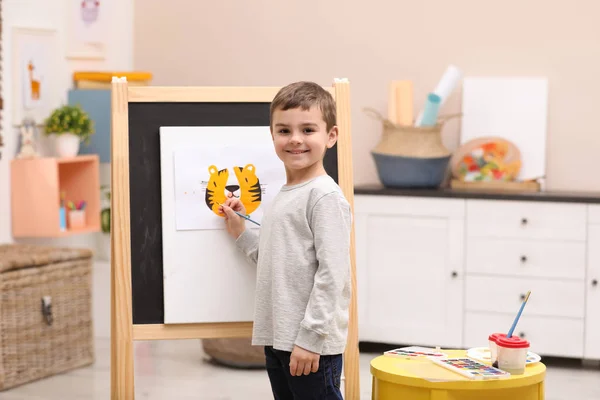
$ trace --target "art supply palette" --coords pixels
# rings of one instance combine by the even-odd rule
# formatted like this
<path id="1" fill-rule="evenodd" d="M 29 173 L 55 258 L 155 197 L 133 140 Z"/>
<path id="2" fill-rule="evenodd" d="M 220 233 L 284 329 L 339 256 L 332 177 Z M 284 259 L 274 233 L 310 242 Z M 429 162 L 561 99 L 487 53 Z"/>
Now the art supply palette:
<path id="1" fill-rule="evenodd" d="M 477 348 L 472 348 L 467 351 L 467 356 L 476 360 L 484 362 L 491 363 L 491 353 L 489 347 L 475 347 Z M 534 364 L 541 361 L 541 357 L 537 354 L 532 352 L 527 353 L 526 365 Z"/>
<path id="2" fill-rule="evenodd" d="M 510 373 L 501 370 L 485 364 L 473 359 L 464 357 L 466 358 L 456 358 L 440 359 L 432 358 L 431 361 L 445 368 L 462 375 L 470 379 L 482 380 L 495 379 L 504 379 L 510 377 Z"/>
<path id="3" fill-rule="evenodd" d="M 447 358 L 447 354 L 429 348 L 414 346 L 410 346 L 412 347 L 407 347 L 395 349 L 384 352 L 384 355 L 394 357 L 414 359 L 431 357 L 432 358 Z"/>

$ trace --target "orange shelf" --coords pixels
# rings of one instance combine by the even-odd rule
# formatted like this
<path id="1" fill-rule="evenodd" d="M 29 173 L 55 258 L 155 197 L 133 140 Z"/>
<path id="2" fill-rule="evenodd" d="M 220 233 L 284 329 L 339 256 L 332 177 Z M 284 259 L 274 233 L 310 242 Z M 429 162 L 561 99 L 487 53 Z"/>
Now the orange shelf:
<path id="1" fill-rule="evenodd" d="M 99 157 L 95 155 L 84 155 L 71 158 L 12 159 L 11 164 L 11 193 L 12 227 L 13 237 L 60 237 L 100 231 L 100 195 L 99 172 Z M 82 200 L 86 202 L 85 212 L 86 216 L 85 227 L 70 230 L 67 224 L 67 230 L 61 232 L 60 225 L 60 194 L 64 191 L 66 196 L 64 200 L 77 202 Z"/>

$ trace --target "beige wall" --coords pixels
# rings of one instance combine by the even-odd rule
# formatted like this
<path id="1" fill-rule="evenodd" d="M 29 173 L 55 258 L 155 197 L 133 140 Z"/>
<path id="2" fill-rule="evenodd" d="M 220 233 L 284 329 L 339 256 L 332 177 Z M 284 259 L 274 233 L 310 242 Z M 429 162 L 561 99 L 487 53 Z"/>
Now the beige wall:
<path id="1" fill-rule="evenodd" d="M 470 76 L 502 75 L 507 76 L 547 76 L 549 80 L 549 111 L 547 153 L 547 189 L 600 190 L 600 181 L 595 170 L 600 152 L 600 0 L 578 0 L 568 3 L 551 0 L 510 0 L 492 2 L 479 0 L 384 1 L 314 0 L 293 1 L 259 0 L 251 1 L 135 0 L 134 49 L 134 68 L 153 71 L 156 85 L 281 85 L 298 80 L 312 80 L 328 86 L 335 77 L 348 77 L 351 84 L 355 184 L 378 182 L 376 171 L 369 152 L 379 140 L 380 127 L 360 110 L 367 106 L 386 112 L 388 83 L 394 79 L 411 79 L 415 86 L 415 109 L 419 110 L 428 91 L 432 90 L 448 64 L 454 63 Z M 447 125 L 444 132 L 446 144 L 452 149 L 457 147 L 460 124 L 456 121 Z M 459 87 L 444 106 L 442 113 L 460 112 L 461 91 Z M 594 167 L 584 168 L 584 163 L 592 161 Z"/>

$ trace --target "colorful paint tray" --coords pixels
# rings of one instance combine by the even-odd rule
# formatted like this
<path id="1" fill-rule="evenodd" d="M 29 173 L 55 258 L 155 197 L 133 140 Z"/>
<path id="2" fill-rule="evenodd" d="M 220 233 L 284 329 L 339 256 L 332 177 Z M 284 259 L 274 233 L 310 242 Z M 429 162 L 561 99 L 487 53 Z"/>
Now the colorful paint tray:
<path id="1" fill-rule="evenodd" d="M 467 356 L 474 359 L 487 363 L 491 363 L 491 353 L 489 347 L 475 347 L 477 348 L 472 348 L 467 351 Z M 528 352 L 526 361 L 526 365 L 534 364 L 541 361 L 541 357 L 537 354 L 532 352 Z"/>
<path id="2" fill-rule="evenodd" d="M 440 352 L 435 349 L 428 348 L 424 347 L 413 346 L 407 347 L 395 349 L 384 352 L 384 355 L 388 356 L 408 359 L 433 358 L 448 358 L 447 354 Z"/>
<path id="3" fill-rule="evenodd" d="M 466 357 L 461 357 L 459 358 L 437 359 L 432 358 L 431 361 L 447 369 L 462 375 L 470 379 L 479 380 L 504 379 L 510 377 L 511 374 L 491 366 L 474 359 Z"/>

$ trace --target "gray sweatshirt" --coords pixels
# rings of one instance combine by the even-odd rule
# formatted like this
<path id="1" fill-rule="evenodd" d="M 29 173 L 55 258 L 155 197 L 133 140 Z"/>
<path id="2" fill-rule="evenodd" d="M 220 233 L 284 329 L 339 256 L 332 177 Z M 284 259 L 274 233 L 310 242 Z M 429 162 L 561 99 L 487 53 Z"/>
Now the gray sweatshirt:
<path id="1" fill-rule="evenodd" d="M 271 346 L 279 350 L 292 351 L 294 345 L 322 355 L 343 354 L 346 345 L 349 307 L 351 293 L 350 256 L 351 209 L 339 187 L 331 177 L 324 175 L 300 184 L 283 186 L 266 211 L 259 231 L 247 229 L 237 238 L 236 245 L 257 268 L 255 311 L 252 343 L 256 345 Z"/>

